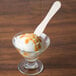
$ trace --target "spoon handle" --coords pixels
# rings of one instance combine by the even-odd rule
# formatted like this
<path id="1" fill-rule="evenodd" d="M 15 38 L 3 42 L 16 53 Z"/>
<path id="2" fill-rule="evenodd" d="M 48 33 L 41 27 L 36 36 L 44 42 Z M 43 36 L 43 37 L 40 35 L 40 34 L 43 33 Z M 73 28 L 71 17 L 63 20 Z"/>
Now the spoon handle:
<path id="1" fill-rule="evenodd" d="M 61 2 L 59 1 L 55 1 L 49 11 L 46 16 L 43 20 L 38 26 L 35 30 L 34 33 L 35 34 L 39 36 L 40 36 L 42 32 L 43 32 L 46 27 L 48 23 L 56 13 L 60 8 L 61 6 Z"/>

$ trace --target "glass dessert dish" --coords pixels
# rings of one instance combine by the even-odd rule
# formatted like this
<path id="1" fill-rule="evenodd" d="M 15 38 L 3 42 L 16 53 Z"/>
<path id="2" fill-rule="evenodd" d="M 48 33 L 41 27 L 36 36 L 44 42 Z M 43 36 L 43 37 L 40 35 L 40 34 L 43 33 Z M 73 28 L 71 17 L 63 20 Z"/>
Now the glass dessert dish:
<path id="1" fill-rule="evenodd" d="M 32 48 L 31 45 L 30 47 L 28 46 L 22 47 L 24 46 L 18 39 L 19 36 L 23 37 L 23 36 L 26 32 L 23 31 L 23 32 L 18 33 L 13 37 L 12 42 L 14 46 L 17 50 L 24 58 L 21 62 L 20 64 L 19 62 L 18 69 L 19 71 L 24 74 L 29 75 L 36 75 L 40 73 L 41 71 L 42 73 L 43 67 L 43 63 L 39 60 L 38 59 L 39 55 L 40 55 L 47 49 L 50 44 L 50 38 L 45 34 L 43 33 L 38 37 L 41 38 L 41 42 L 40 45 L 42 46 L 38 46 L 42 49 L 37 48 L 40 50 L 32 51 L 32 50 L 33 45 L 34 46 L 32 42 Z M 35 43 L 35 38 L 34 40 L 32 36 L 33 43 L 34 41 Z M 28 50 L 23 49 L 26 47 L 27 49 Z M 31 51 L 29 51 L 29 48 L 31 48 Z M 27 42 L 29 43 L 28 40 Z M 40 39 L 39 40 L 40 42 Z M 17 44 L 17 42 L 18 42 L 18 43 Z M 31 44 L 31 43 L 30 42 L 30 44 Z M 37 44 L 38 44 L 38 43 L 37 42 Z"/>

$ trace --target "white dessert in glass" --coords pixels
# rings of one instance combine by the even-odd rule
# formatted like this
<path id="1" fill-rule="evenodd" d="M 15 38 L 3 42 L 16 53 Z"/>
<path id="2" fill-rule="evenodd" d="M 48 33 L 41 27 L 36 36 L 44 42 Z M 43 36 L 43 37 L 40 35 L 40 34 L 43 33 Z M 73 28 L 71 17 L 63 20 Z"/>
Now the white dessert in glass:
<path id="1" fill-rule="evenodd" d="M 13 37 L 12 42 L 15 47 L 20 54 L 24 57 L 24 59 L 18 66 L 19 71 L 24 74 L 33 75 L 35 75 L 39 73 L 43 70 L 43 65 L 40 60 L 38 60 L 39 55 L 47 49 L 50 44 L 50 39 L 46 34 L 42 33 L 39 37 L 36 35 L 32 33 L 29 33 L 21 32 L 17 34 Z M 32 73 L 31 71 L 32 69 Z"/>

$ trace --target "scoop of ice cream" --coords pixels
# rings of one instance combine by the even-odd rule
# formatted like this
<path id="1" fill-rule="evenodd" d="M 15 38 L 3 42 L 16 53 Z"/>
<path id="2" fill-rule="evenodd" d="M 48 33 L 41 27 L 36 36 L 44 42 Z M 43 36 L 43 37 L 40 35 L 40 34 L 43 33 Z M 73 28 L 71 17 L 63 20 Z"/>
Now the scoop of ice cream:
<path id="1" fill-rule="evenodd" d="M 22 34 L 16 37 L 15 40 L 15 45 L 17 48 L 25 51 L 28 52 L 40 51 L 44 48 L 43 44 L 44 46 L 42 39 L 43 38 L 41 38 L 36 35 L 32 33 L 28 33 L 26 34 Z"/>

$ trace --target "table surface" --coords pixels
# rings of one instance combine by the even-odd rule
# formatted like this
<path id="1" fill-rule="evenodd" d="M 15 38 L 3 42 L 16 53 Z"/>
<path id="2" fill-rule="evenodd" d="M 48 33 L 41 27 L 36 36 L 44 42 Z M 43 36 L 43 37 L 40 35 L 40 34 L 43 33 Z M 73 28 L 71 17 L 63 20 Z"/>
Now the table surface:
<path id="1" fill-rule="evenodd" d="M 26 32 L 31 30 L 33 32 L 34 30 L 37 26 L 43 19 L 47 13 L 49 9 L 55 0 L 0 0 L 0 76 L 27 76 L 20 73 L 17 69 L 17 65 L 23 58 L 16 50 L 12 44 L 12 37 L 17 33 L 25 30 Z M 52 19 L 49 23 L 45 31 L 44 32 L 49 36 L 51 40 L 51 44 L 47 50 L 41 55 L 39 59 L 42 61 L 45 67 L 44 71 L 38 75 L 36 76 L 76 76 L 76 0 L 61 0 L 62 4 L 62 7 Z"/>

